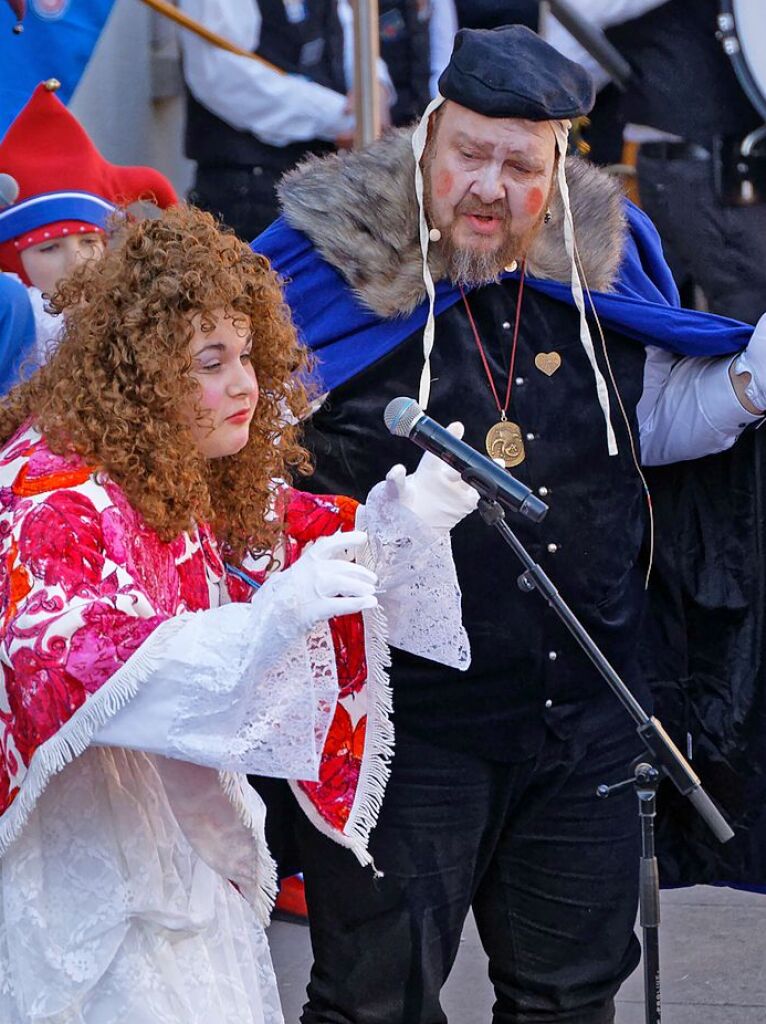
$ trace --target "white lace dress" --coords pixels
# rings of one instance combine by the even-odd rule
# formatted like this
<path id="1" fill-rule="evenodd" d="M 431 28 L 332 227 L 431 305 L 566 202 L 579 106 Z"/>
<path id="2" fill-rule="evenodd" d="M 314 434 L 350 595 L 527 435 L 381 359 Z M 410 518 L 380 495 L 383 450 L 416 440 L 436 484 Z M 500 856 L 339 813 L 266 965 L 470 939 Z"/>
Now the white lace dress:
<path id="1" fill-rule="evenodd" d="M 32 806 L 20 809 L 18 833 L 0 860 L 0 1023 L 14 1024 L 279 1024 L 283 1021 L 264 928 L 275 889 L 274 868 L 264 842 L 264 807 L 242 772 L 302 779 L 313 779 L 337 695 L 331 637 L 325 626 L 297 645 L 283 643 L 262 591 L 248 604 L 225 604 L 207 611 L 183 614 L 160 625 L 89 703 L 93 717 L 88 741 L 63 726 L 59 735 L 77 757 L 47 770 L 46 783 L 31 779 Z M 385 523 L 367 527 L 376 537 L 366 560 L 380 569 L 395 633 L 403 647 L 464 668 L 468 660 L 467 642 L 460 623 L 459 596 L 448 541 L 426 544 L 424 557 L 413 559 L 412 521 L 405 534 L 383 502 Z M 380 611 L 367 623 L 369 671 L 384 675 L 385 654 Z"/>
<path id="2" fill-rule="evenodd" d="M 44 1021 L 51 1024 L 278 1024 L 282 1017 L 262 919 L 220 870 L 223 860 L 226 874 L 254 859 L 254 842 L 231 805 L 222 797 L 215 771 L 137 751 L 92 747 L 55 777 L 42 795 L 25 828 L 0 863 L 0 881 L 3 897 L 0 962 L 9 968 L 0 988 L 0 1019 L 6 1024 Z M 205 837 L 215 826 L 219 849 L 209 852 L 195 837 L 195 823 Z M 187 807 L 180 806 L 173 792 L 185 789 Z"/>

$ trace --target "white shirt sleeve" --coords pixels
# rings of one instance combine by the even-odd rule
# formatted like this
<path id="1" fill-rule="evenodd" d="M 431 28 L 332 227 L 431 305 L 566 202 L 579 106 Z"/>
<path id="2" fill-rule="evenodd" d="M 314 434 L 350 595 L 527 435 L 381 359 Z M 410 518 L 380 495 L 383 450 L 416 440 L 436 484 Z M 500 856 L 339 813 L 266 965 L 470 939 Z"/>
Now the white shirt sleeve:
<path id="1" fill-rule="evenodd" d="M 295 142 L 322 139 L 328 141 L 353 130 L 353 116 L 346 111 L 346 96 L 296 75 L 281 74 L 254 60 L 227 52 L 188 31 L 182 31 L 180 35 L 185 80 L 194 97 L 215 114 L 236 129 L 251 132 L 267 145 L 282 146 Z M 178 0 L 181 10 L 242 49 L 252 51 L 258 47 L 263 20 L 256 0 Z"/>
<path id="2" fill-rule="evenodd" d="M 432 0 L 429 30 L 430 48 L 430 94 L 432 98 L 436 95 L 439 77 L 449 61 L 451 54 L 455 35 L 458 29 L 457 15 L 454 0 Z"/>
<path id="3" fill-rule="evenodd" d="M 744 428 L 762 418 L 751 414 L 744 408 L 737 397 L 729 376 L 730 357 L 716 358 L 682 357 L 653 346 L 648 346 L 644 376 L 644 390 L 637 409 L 640 432 L 642 462 L 646 465 L 664 465 L 672 462 L 690 460 L 725 450 L 732 446 Z"/>
<path id="4" fill-rule="evenodd" d="M 604 29 L 628 21 L 664 4 L 668 0 L 577 0 L 576 10 L 583 18 L 597 28 Z M 550 11 L 543 20 L 541 27 L 541 34 L 546 41 L 570 59 L 583 66 L 593 77 L 599 90 L 610 81 L 610 77 L 597 61 L 568 33 Z"/>

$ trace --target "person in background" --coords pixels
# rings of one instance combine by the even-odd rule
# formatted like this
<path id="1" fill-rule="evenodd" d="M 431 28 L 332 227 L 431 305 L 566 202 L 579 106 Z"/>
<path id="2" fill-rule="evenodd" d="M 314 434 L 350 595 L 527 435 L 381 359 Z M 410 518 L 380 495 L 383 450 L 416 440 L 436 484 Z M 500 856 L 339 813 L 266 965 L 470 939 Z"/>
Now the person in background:
<path id="1" fill-rule="evenodd" d="M 352 84 L 353 41 L 350 34 L 350 17 L 343 19 L 340 0 L 180 0 L 181 10 L 243 49 L 259 55 L 280 71 L 216 47 L 189 32 L 181 35 L 183 71 L 187 89 L 185 152 L 197 165 L 189 200 L 219 217 L 245 241 L 253 238 L 276 217 L 275 186 L 282 174 L 310 154 L 330 153 L 337 146 L 351 146 L 354 128 L 353 103 L 349 95 Z M 381 105 L 383 117 L 388 119 L 390 81 L 381 63 Z"/>
<path id="2" fill-rule="evenodd" d="M 198 164 L 189 200 L 219 216 L 245 240 L 251 240 L 279 214 L 275 188 L 281 176 L 305 157 L 352 146 L 354 130 L 353 89 L 353 14 L 349 0 L 180 0 L 180 7 L 205 26 L 283 70 L 285 74 L 215 47 L 189 32 L 181 35 L 184 75 L 187 87 L 186 155 Z M 434 81 L 448 58 L 455 29 L 454 0 L 383 0 L 380 10 L 381 59 L 378 69 L 383 127 L 412 120 L 427 104 Z M 385 61 L 392 63 L 390 76 Z"/>
<path id="3" fill-rule="evenodd" d="M 82 126 L 55 95 L 60 83 L 51 79 L 37 87 L 0 142 L 0 270 L 16 275 L 28 290 L 36 322 L 35 345 L 24 353 L 31 365 L 41 365 L 59 337 L 62 321 L 45 308 L 45 299 L 82 262 L 100 258 L 104 253 L 109 222 L 119 208 L 145 196 L 163 208 L 178 201 L 171 183 L 159 172 L 149 167 L 122 167 L 105 161 Z M 18 372 L 16 353 L 5 350 L 0 375 L 9 384 L 13 365 Z"/>
<path id="4" fill-rule="evenodd" d="M 539 0 L 456 0 L 459 27 L 464 28 L 477 28 L 490 29 L 513 24 L 521 24 L 535 31 L 538 29 L 539 13 Z"/>
<path id="5" fill-rule="evenodd" d="M 379 0 L 380 26 L 380 54 L 388 69 L 396 94 L 396 99 L 391 109 L 391 122 L 395 127 L 408 125 L 421 116 L 428 103 L 436 93 L 438 78 L 448 61 L 458 24 L 454 0 Z"/>
<path id="6" fill-rule="evenodd" d="M 753 205 L 739 206 L 721 189 L 723 162 L 731 161 L 732 147 L 764 123 L 748 99 L 717 36 L 718 0 L 615 0 L 579 0 L 578 13 L 606 31 L 607 38 L 633 66 L 633 76 L 618 104 L 625 140 L 640 143 L 636 167 L 640 202 L 655 224 L 662 239 L 665 256 L 683 296 L 691 297 L 690 283 L 700 287 L 708 310 L 754 324 L 762 313 L 766 288 L 766 195 Z M 547 20 L 544 34 L 551 44 L 595 73 L 597 82 L 603 86 L 607 76 L 552 17 Z"/>

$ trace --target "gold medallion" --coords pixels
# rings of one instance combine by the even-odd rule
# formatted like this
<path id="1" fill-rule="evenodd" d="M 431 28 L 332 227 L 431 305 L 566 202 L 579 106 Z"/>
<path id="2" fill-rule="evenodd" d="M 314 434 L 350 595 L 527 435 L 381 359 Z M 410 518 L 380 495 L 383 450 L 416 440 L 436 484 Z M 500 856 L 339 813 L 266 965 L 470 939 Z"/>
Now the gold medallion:
<path id="1" fill-rule="evenodd" d="M 485 445 L 489 456 L 494 459 L 498 458 L 504 461 L 506 468 L 512 468 L 525 461 L 525 452 L 520 426 L 512 421 L 502 420 L 490 428 L 486 436 Z"/>
<path id="2" fill-rule="evenodd" d="M 535 365 L 541 372 L 550 377 L 560 368 L 562 362 L 560 353 L 553 351 L 548 353 L 538 353 L 535 357 L 534 361 Z"/>

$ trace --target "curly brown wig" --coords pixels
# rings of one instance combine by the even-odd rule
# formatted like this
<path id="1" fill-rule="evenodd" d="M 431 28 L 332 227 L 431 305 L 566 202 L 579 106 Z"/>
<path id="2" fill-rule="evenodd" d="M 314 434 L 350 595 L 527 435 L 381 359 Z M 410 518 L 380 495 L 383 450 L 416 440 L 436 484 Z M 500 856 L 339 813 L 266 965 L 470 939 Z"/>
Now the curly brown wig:
<path id="1" fill-rule="evenodd" d="M 61 455 L 75 450 L 91 465 L 104 469 L 163 540 L 170 540 L 199 521 L 209 521 L 234 558 L 271 548 L 281 524 L 267 513 L 275 478 L 291 479 L 291 470 L 309 471 L 308 454 L 299 442 L 299 422 L 309 410 L 305 385 L 308 357 L 299 343 L 277 277 L 266 260 L 200 210 L 184 205 L 167 210 L 159 219 L 132 222 L 117 230 L 107 254 L 95 265 L 84 265 L 62 283 L 50 304 L 65 316 L 63 339 L 47 364 L 0 402 L 0 437 L 7 438 L 30 417 L 44 434 L 51 449 Z M 253 337 L 253 360 L 260 391 L 247 446 L 232 457 L 206 460 L 196 447 L 182 410 L 199 399 L 199 386 L 190 373 L 191 318 L 197 313 L 212 324 L 221 308 L 237 323 L 246 323 Z"/>

